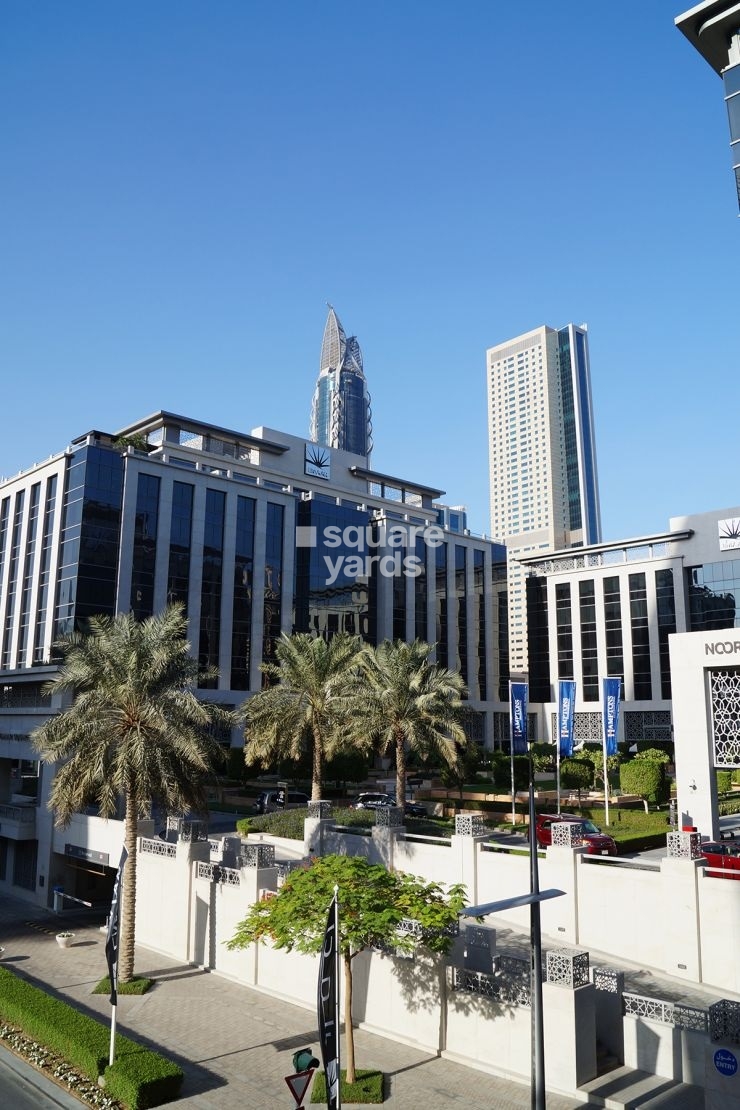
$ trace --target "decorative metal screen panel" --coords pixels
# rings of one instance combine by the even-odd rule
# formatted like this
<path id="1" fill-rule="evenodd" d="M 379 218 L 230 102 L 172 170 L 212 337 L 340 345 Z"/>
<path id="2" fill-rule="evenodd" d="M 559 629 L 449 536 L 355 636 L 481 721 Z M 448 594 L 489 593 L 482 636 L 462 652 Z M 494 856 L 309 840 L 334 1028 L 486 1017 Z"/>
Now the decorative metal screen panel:
<path id="1" fill-rule="evenodd" d="M 671 711 L 624 711 L 624 718 L 625 742 L 665 740 L 669 742 L 672 738 Z"/>
<path id="2" fill-rule="evenodd" d="M 202 879 L 227 885 L 240 885 L 241 878 L 239 870 L 232 868 L 224 867 L 217 863 L 198 862 L 196 865 L 196 879 Z"/>
<path id="3" fill-rule="evenodd" d="M 712 1006 L 708 1012 L 699 1008 L 652 998 L 625 993 L 623 997 L 623 1013 L 656 1021 L 678 1028 L 705 1034 L 710 1027 Z"/>
<path id="4" fill-rule="evenodd" d="M 667 852 L 668 858 L 676 859 L 680 858 L 693 860 L 702 858 L 701 847 L 701 834 L 697 832 L 676 831 L 667 834 Z"/>
<path id="5" fill-rule="evenodd" d="M 591 968 L 592 974 L 592 979 L 595 989 L 604 992 L 618 994 L 623 992 L 624 973 L 616 969 L 603 966 L 595 966 Z"/>
<path id="6" fill-rule="evenodd" d="M 510 979 L 504 974 L 491 975 L 456 967 L 452 969 L 453 974 L 452 989 L 479 995 L 518 1006 L 529 1007 L 531 1000 L 531 994 L 528 980 Z"/>
<path id="7" fill-rule="evenodd" d="M 263 844 L 251 844 L 247 843 L 243 847 L 240 853 L 240 864 L 244 867 L 264 868 L 274 866 L 275 862 L 275 849 L 273 845 Z"/>
<path id="8" fill-rule="evenodd" d="M 462 813 L 455 816 L 455 835 L 462 836 L 472 836 L 485 835 L 487 831 L 484 824 L 482 815 L 474 813 Z"/>
<path id="9" fill-rule="evenodd" d="M 198 820 L 186 820 L 185 818 L 176 816 L 168 816 L 166 828 L 168 832 L 175 830 L 179 839 L 183 841 L 204 841 L 208 839 L 208 827 L 206 822 Z"/>
<path id="10" fill-rule="evenodd" d="M 307 807 L 308 813 L 308 817 L 318 819 L 325 820 L 330 817 L 331 806 L 331 802 L 324 800 L 310 801 Z"/>
<path id="11" fill-rule="evenodd" d="M 176 858 L 176 845 L 173 843 L 168 843 L 159 839 L 151 839 L 143 838 L 140 843 L 140 851 L 144 854 L 150 854 L 157 855 L 169 858 Z"/>
<path id="12" fill-rule="evenodd" d="M 546 955 L 547 967 L 547 982 L 573 988 L 585 985 L 590 982 L 589 973 L 589 953 L 582 950 L 557 949 L 547 951 Z"/>
<path id="13" fill-rule="evenodd" d="M 375 823 L 377 827 L 396 828 L 403 826 L 403 812 L 401 808 L 396 806 L 380 806 L 375 811 Z"/>
<path id="14" fill-rule="evenodd" d="M 714 765 L 720 768 L 740 768 L 740 670 L 711 670 L 710 675 L 710 689 L 714 753 Z"/>
<path id="15" fill-rule="evenodd" d="M 582 824 L 575 822 L 554 822 L 551 826 L 551 841 L 553 845 L 568 847 L 573 848 L 583 846 L 583 837 Z"/>
<path id="16" fill-rule="evenodd" d="M 729 1041 L 733 1043 L 740 1043 L 740 1002 L 723 999 L 711 1005 L 708 1010 L 710 1036 L 713 1041 Z"/>

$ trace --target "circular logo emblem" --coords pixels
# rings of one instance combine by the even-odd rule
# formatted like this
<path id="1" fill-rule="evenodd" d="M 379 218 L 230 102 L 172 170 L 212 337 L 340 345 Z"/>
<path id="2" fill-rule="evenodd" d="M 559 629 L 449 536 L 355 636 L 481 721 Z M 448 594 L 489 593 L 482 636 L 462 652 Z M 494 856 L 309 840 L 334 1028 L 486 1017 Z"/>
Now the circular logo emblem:
<path id="1" fill-rule="evenodd" d="M 718 1049 L 714 1055 L 714 1064 L 717 1071 L 729 1077 L 735 1075 L 738 1069 L 738 1062 L 736 1057 L 729 1049 Z"/>

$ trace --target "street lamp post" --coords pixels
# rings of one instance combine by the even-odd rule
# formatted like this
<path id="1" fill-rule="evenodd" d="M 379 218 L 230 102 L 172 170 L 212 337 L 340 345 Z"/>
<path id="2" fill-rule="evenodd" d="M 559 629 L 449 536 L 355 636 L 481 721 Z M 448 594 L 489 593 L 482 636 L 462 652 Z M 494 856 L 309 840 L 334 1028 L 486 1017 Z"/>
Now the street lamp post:
<path id="1" fill-rule="evenodd" d="M 478 917 L 526 905 L 530 906 L 531 986 L 532 1048 L 531 1099 L 532 1110 L 546 1110 L 544 1055 L 544 1025 L 543 1016 L 540 903 L 565 894 L 563 890 L 555 889 L 539 890 L 538 862 L 535 823 L 534 788 L 534 774 L 532 758 L 530 753 L 529 814 L 530 836 L 530 893 L 476 906 L 468 907 L 461 912 L 463 916 Z"/>

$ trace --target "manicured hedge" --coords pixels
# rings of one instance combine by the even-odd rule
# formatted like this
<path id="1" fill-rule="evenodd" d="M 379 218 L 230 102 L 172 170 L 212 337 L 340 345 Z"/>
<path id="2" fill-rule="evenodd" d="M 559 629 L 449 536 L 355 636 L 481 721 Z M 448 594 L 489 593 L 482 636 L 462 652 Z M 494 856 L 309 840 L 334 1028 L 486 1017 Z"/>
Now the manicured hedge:
<path id="1" fill-rule="evenodd" d="M 110 1028 L 94 1018 L 81 1013 L 74 1007 L 52 996 L 5 968 L 0 968 L 0 1016 L 66 1060 L 94 1082 L 104 1072 L 107 1092 L 134 1110 L 144 1110 L 177 1097 L 183 1080 L 183 1071 L 170 1060 L 122 1036 L 116 1037 L 116 1057 L 113 1066 L 109 1066 Z"/>

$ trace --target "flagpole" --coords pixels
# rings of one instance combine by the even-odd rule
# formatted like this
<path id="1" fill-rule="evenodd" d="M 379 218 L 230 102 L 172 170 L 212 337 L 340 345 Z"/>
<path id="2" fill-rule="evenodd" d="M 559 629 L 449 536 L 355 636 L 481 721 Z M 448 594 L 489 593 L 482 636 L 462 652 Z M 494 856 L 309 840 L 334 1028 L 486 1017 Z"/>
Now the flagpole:
<path id="1" fill-rule="evenodd" d="M 109 1065 L 112 1066 L 114 1062 L 116 1031 L 116 1019 L 117 1007 L 114 1003 L 111 1008 L 111 1027 L 110 1040 Z"/>
<path id="2" fill-rule="evenodd" d="M 607 827 L 610 824 L 609 817 L 609 788 L 607 764 L 607 728 L 606 701 L 606 684 L 609 680 L 604 678 L 602 699 L 604 703 L 602 710 L 603 734 L 603 766 L 604 788 L 605 812 L 605 821 Z"/>
<path id="3" fill-rule="evenodd" d="M 556 778 L 557 800 L 557 814 L 561 814 L 561 780 L 560 776 L 561 772 L 560 766 L 561 762 L 560 749 L 560 738 L 558 734 L 556 745 Z"/>
<path id="4" fill-rule="evenodd" d="M 340 1044 L 341 1040 L 340 1033 L 340 961 L 338 885 L 335 883 L 334 890 L 335 960 L 335 978 L 336 982 L 335 1001 L 335 1018 L 337 1033 L 337 1073 L 338 1077 L 337 1100 L 337 1110 L 341 1110 L 341 1065 Z"/>

